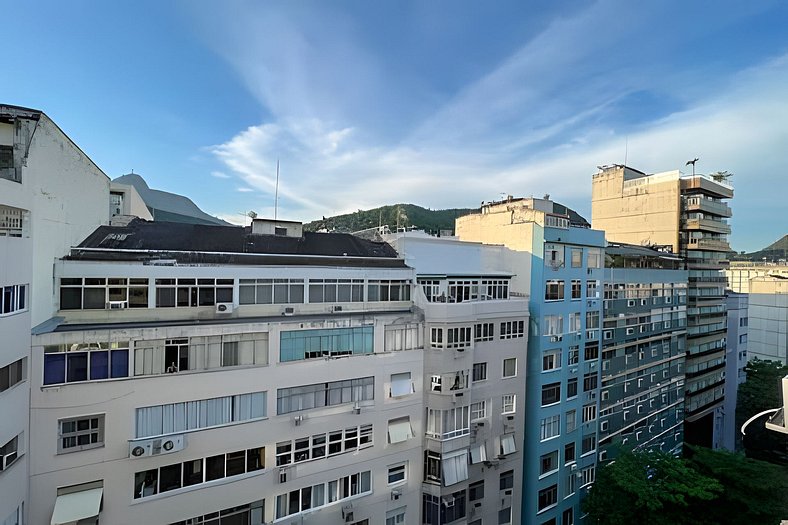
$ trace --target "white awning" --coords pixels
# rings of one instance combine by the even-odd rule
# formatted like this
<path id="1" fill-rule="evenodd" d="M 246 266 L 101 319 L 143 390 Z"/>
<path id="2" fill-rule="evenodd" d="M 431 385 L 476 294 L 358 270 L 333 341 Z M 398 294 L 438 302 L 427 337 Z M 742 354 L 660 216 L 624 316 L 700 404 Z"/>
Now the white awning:
<path id="1" fill-rule="evenodd" d="M 103 494 L 103 488 L 96 488 L 62 495 L 57 497 L 50 525 L 63 525 L 75 523 L 80 520 L 98 516 L 100 511 Z"/>

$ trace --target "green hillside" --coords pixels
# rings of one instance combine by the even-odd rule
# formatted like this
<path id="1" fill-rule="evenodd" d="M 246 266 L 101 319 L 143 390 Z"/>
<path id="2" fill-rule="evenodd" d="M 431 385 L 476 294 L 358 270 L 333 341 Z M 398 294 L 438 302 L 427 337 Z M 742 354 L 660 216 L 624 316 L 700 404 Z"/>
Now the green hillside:
<path id="1" fill-rule="evenodd" d="M 765 260 L 774 262 L 780 259 L 788 259 L 788 235 L 784 235 L 783 237 L 770 245 L 759 251 L 747 254 L 739 254 L 734 256 L 732 260 L 743 261 L 760 261 Z"/>
<path id="2" fill-rule="evenodd" d="M 307 223 L 304 226 L 305 231 L 316 231 L 322 229 L 341 232 L 353 232 L 383 225 L 387 225 L 393 230 L 399 225 L 400 227 L 411 226 L 428 231 L 449 230 L 453 231 L 455 218 L 469 213 L 476 210 L 468 209 L 429 210 L 413 204 L 394 204 L 368 210 L 361 210 L 348 214 L 329 217 Z"/>

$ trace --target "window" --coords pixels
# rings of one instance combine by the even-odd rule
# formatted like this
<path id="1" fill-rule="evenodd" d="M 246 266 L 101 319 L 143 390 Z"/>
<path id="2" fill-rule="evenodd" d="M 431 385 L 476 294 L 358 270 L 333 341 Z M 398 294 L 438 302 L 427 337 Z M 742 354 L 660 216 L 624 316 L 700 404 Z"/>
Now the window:
<path id="1" fill-rule="evenodd" d="M 560 415 L 553 415 L 555 416 L 550 416 L 541 420 L 540 427 L 540 439 L 543 441 L 559 435 L 560 435 Z"/>
<path id="2" fill-rule="evenodd" d="M 474 301 L 479 299 L 479 285 L 477 280 L 448 280 L 448 302 L 452 303 L 456 303 L 468 301 Z"/>
<path id="3" fill-rule="evenodd" d="M 502 397 L 502 414 L 514 413 L 516 409 L 516 394 L 507 394 Z"/>
<path id="4" fill-rule="evenodd" d="M 59 429 L 58 436 L 58 453 L 71 452 L 104 446 L 104 414 L 88 416 L 66 419 L 59 420 L 58 425 Z"/>
<path id="5" fill-rule="evenodd" d="M 590 361 L 598 359 L 599 355 L 599 347 L 597 343 L 586 343 L 584 351 L 584 357 L 585 361 Z"/>
<path id="6" fill-rule="evenodd" d="M 328 432 L 321 433 L 289 441 L 277 442 L 276 447 L 276 465 L 279 466 L 324 458 L 336 455 L 356 451 L 373 445 L 373 428 L 371 424 L 367 424 Z"/>
<path id="7" fill-rule="evenodd" d="M 481 402 L 472 403 L 470 406 L 470 417 L 471 421 L 477 421 L 475 420 L 485 419 L 487 415 L 486 411 L 487 403 L 486 401 L 479 401 Z"/>
<path id="8" fill-rule="evenodd" d="M 460 406 L 445 410 L 439 410 L 427 408 L 426 435 L 433 438 L 444 440 L 466 435 L 470 433 L 469 415 L 470 411 L 470 406 Z"/>
<path id="9" fill-rule="evenodd" d="M 595 404 L 591 404 L 583 406 L 583 423 L 586 423 L 595 420 L 597 415 L 597 408 Z"/>
<path id="10" fill-rule="evenodd" d="M 27 285 L 10 285 L 8 286 L 0 287 L 0 316 L 8 315 L 27 310 Z"/>
<path id="11" fill-rule="evenodd" d="M 588 248 L 587 257 L 588 265 L 587 263 L 588 268 L 602 268 L 602 250 L 599 248 Z"/>
<path id="12" fill-rule="evenodd" d="M 582 289 L 582 281 L 578 279 L 572 279 L 571 282 L 571 299 L 576 300 L 581 299 Z"/>
<path id="13" fill-rule="evenodd" d="M 334 303 L 363 302 L 364 279 L 309 279 L 309 303 Z"/>
<path id="14" fill-rule="evenodd" d="M 568 509 L 564 510 L 562 514 L 562 520 L 561 524 L 564 525 L 574 525 L 573 507 Z"/>
<path id="15" fill-rule="evenodd" d="M 570 399 L 576 397 L 578 392 L 578 378 L 570 378 L 567 383 L 567 398 Z"/>
<path id="16" fill-rule="evenodd" d="M 277 414 L 280 415 L 299 411 L 360 401 L 374 400 L 374 376 L 367 377 L 286 388 L 277 389 Z"/>
<path id="17" fill-rule="evenodd" d="M 105 342 L 67 344 L 46 346 L 44 350 L 44 377 L 43 384 L 47 385 L 125 377 L 128 377 L 129 342 Z"/>
<path id="18" fill-rule="evenodd" d="M 396 484 L 400 482 L 405 481 L 407 476 L 407 462 L 402 463 L 388 467 L 388 485 Z"/>
<path id="19" fill-rule="evenodd" d="M 525 326 L 524 321 L 512 321 L 502 322 L 500 325 L 500 339 L 508 339 L 524 337 L 525 335 Z"/>
<path id="20" fill-rule="evenodd" d="M 515 437 L 514 433 L 508 433 L 502 435 L 500 439 L 500 446 L 499 455 L 503 456 L 517 452 Z"/>
<path id="21" fill-rule="evenodd" d="M 274 519 L 279 519 L 317 508 L 353 497 L 371 492 L 371 471 L 357 473 L 324 483 L 305 487 L 276 496 L 275 512 Z"/>
<path id="22" fill-rule="evenodd" d="M 546 266 L 556 270 L 564 266 L 565 251 L 564 246 L 555 244 L 545 244 L 545 256 L 544 260 Z"/>
<path id="23" fill-rule="evenodd" d="M 556 403 L 560 402 L 560 382 L 559 382 L 542 385 L 542 393 L 541 406 L 547 406 Z"/>
<path id="24" fill-rule="evenodd" d="M 474 363 L 473 367 L 472 376 L 472 380 L 475 382 L 485 380 L 487 379 L 487 365 L 486 361 L 481 363 Z"/>
<path id="25" fill-rule="evenodd" d="M 492 341 L 494 337 L 494 323 L 477 323 L 474 327 L 474 341 L 477 342 L 488 341 Z"/>
<path id="26" fill-rule="evenodd" d="M 599 323 L 600 313 L 596 310 L 586 312 L 586 329 L 594 329 L 599 328 Z"/>
<path id="27" fill-rule="evenodd" d="M 362 327 L 325 329 L 312 330 L 282 331 L 280 337 L 280 361 L 285 362 L 308 359 L 354 355 L 374 353 L 374 326 L 364 326 Z"/>
<path id="28" fill-rule="evenodd" d="M 12 438 L 1 447 L 0 448 L 0 472 L 1 472 L 9 468 L 22 454 L 20 450 L 19 445 L 22 440 L 23 435 L 21 434 Z"/>
<path id="29" fill-rule="evenodd" d="M 509 296 L 509 279 L 494 279 L 492 280 L 481 280 L 481 291 L 483 299 L 507 299 Z"/>
<path id="30" fill-rule="evenodd" d="M 434 496 L 426 493 L 422 493 L 422 525 L 439 525 L 442 523 L 441 519 L 442 509 L 440 496 Z"/>
<path id="31" fill-rule="evenodd" d="M 582 248 L 571 248 L 571 268 L 578 268 L 582 267 L 583 251 Z"/>
<path id="32" fill-rule="evenodd" d="M 27 361 L 25 357 L 0 368 L 0 392 L 7 390 L 26 379 L 27 369 L 26 365 Z"/>
<path id="33" fill-rule="evenodd" d="M 582 470 L 581 471 L 581 487 L 589 484 L 594 482 L 595 478 L 595 467 L 596 466 L 592 465 Z"/>
<path id="34" fill-rule="evenodd" d="M 575 457 L 575 442 L 570 442 L 565 445 L 564 450 L 564 463 L 569 464 L 575 462 L 576 458 Z"/>
<path id="35" fill-rule="evenodd" d="M 599 297 L 598 293 L 599 284 L 599 280 L 587 280 L 586 283 L 586 296 L 588 299 L 597 298 Z"/>
<path id="36" fill-rule="evenodd" d="M 379 301 L 383 302 L 396 301 L 410 301 L 411 280 L 369 280 L 367 288 L 368 295 L 367 298 L 368 301 Z"/>
<path id="37" fill-rule="evenodd" d="M 0 236 L 16 237 L 18 238 L 25 237 L 29 237 L 29 211 L 18 208 L 9 206 L 0 205 Z M 2 146 L 0 146 L 0 153 L 2 150 Z M 0 174 L 1 179 L 3 174 Z"/>
<path id="38" fill-rule="evenodd" d="M 499 476 L 499 490 L 505 490 L 512 489 L 514 484 L 514 471 L 509 469 L 508 471 L 502 472 Z"/>
<path id="39" fill-rule="evenodd" d="M 415 391 L 410 372 L 391 374 L 390 397 L 394 398 L 409 395 Z"/>
<path id="40" fill-rule="evenodd" d="M 170 524 L 171 525 L 182 525 L 187 522 L 190 525 L 215 525 L 227 523 L 244 523 L 253 524 L 262 523 L 262 517 L 264 513 L 265 500 L 259 500 L 254 502 L 243 505 L 221 510 L 204 515 L 191 518 L 188 520 Z"/>
<path id="41" fill-rule="evenodd" d="M 511 525 L 511 507 L 506 507 L 499 510 L 498 513 L 498 525 Z"/>
<path id="42" fill-rule="evenodd" d="M 554 450 L 540 457 L 540 475 L 546 475 L 554 472 L 558 470 L 558 451 Z"/>
<path id="43" fill-rule="evenodd" d="M 433 482 L 440 483 L 442 478 L 441 473 L 441 454 L 427 449 L 424 453 L 425 460 L 424 469 L 424 482 Z"/>
<path id="44" fill-rule="evenodd" d="M 410 324 L 392 325 L 386 325 L 384 332 L 384 348 L 385 352 L 394 351 L 410 350 L 423 347 L 423 326 L 420 324 Z"/>
<path id="45" fill-rule="evenodd" d="M 255 392 L 230 396 L 137 408 L 135 414 L 137 439 L 196 430 L 217 426 L 239 423 L 246 421 L 267 417 L 267 392 Z"/>
<path id="46" fill-rule="evenodd" d="M 514 377 L 517 373 L 517 358 L 508 358 L 503 360 L 503 378 Z"/>
<path id="47" fill-rule="evenodd" d="M 461 450 L 442 454 L 442 474 L 444 486 L 450 486 L 468 479 L 468 451 L 465 449 Z"/>
<path id="48" fill-rule="evenodd" d="M 447 335 L 446 348 L 465 348 L 471 346 L 472 339 L 471 334 L 471 326 L 467 327 L 447 328 L 446 331 Z"/>
<path id="49" fill-rule="evenodd" d="M 484 480 L 479 480 L 481 481 L 474 482 L 469 485 L 468 492 L 468 497 L 469 501 L 473 501 L 480 500 L 484 498 Z"/>
<path id="50" fill-rule="evenodd" d="M 591 373 L 584 375 L 584 382 L 583 391 L 586 392 L 592 391 L 596 389 L 598 385 L 598 377 L 596 372 Z"/>
<path id="51" fill-rule="evenodd" d="M 563 335 L 563 317 L 560 315 L 545 315 L 543 319 L 544 327 L 544 336 Z"/>
<path id="52" fill-rule="evenodd" d="M 577 421 L 576 420 L 576 410 L 570 410 L 566 412 L 566 431 L 567 433 L 571 432 L 575 430 Z"/>
<path id="53" fill-rule="evenodd" d="M 136 341 L 134 346 L 134 374 L 138 376 L 180 372 L 190 370 L 214 369 L 224 366 L 247 365 L 268 365 L 268 333 L 262 332 L 231 334 L 185 338 Z"/>
<path id="54" fill-rule="evenodd" d="M 101 309 L 148 308 L 148 278 L 100 278 L 60 278 L 60 310 L 87 309 Z"/>
<path id="55" fill-rule="evenodd" d="M 440 328 L 432 327 L 430 333 L 431 333 L 430 342 L 430 346 L 433 348 L 443 348 L 444 337 L 443 336 L 444 329 Z"/>
<path id="56" fill-rule="evenodd" d="M 570 346 L 568 354 L 568 365 L 574 365 L 578 364 L 579 356 L 579 346 Z"/>
<path id="57" fill-rule="evenodd" d="M 265 447 L 244 450 L 178 463 L 163 466 L 149 470 L 135 473 L 133 498 L 138 499 L 184 487 L 197 485 L 210 481 L 243 474 L 264 469 Z"/>
<path id="58" fill-rule="evenodd" d="M 592 434 L 583 437 L 581 445 L 581 456 L 593 452 L 596 448 L 596 435 Z"/>
<path id="59" fill-rule="evenodd" d="M 393 419 L 388 421 L 388 441 L 390 444 L 394 444 L 406 441 L 414 437 L 414 435 L 409 417 L 404 417 Z"/>
<path id="60" fill-rule="evenodd" d="M 545 300 L 549 301 L 564 300 L 564 280 L 547 280 L 545 287 Z"/>
<path id="61" fill-rule="evenodd" d="M 742 344 L 747 342 L 748 334 L 743 334 L 739 336 L 739 343 Z"/>
<path id="62" fill-rule="evenodd" d="M 561 368 L 561 349 L 550 349 L 543 352 L 542 365 L 542 371 L 547 371 L 559 369 Z"/>
<path id="63" fill-rule="evenodd" d="M 386 520 L 385 525 L 404 525 L 406 517 L 406 507 L 402 507 L 394 510 L 387 511 L 386 516 Z"/>
<path id="64" fill-rule="evenodd" d="M 549 487 L 538 491 L 538 502 L 537 511 L 540 512 L 545 510 L 557 504 L 557 485 L 553 485 Z"/>
<path id="65" fill-rule="evenodd" d="M 239 305 L 258 304 L 301 304 L 305 302 L 304 283 L 304 279 L 239 279 Z"/>

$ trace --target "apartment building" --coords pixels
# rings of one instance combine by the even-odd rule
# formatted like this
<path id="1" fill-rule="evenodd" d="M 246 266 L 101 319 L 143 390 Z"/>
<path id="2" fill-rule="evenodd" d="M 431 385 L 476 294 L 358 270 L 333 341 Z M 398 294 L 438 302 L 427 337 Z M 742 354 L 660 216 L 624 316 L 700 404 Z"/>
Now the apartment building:
<path id="1" fill-rule="evenodd" d="M 750 292 L 749 283 L 750 279 L 757 277 L 773 276 L 778 277 L 788 278 L 788 263 L 765 263 L 738 261 L 731 261 L 729 267 L 725 269 L 728 288 L 733 291 L 740 294 L 746 294 Z"/>
<path id="2" fill-rule="evenodd" d="M 54 310 L 52 277 L 54 260 L 108 219 L 109 178 L 63 132 L 47 115 L 39 110 L 0 104 L 0 292 L 0 331 L 3 343 L 0 347 L 0 411 L 3 421 L 0 432 L 0 524 L 13 525 L 23 523 L 31 504 L 28 496 L 30 383 L 28 379 L 31 328 L 52 316 Z"/>
<path id="3" fill-rule="evenodd" d="M 408 232 L 387 236 L 387 240 L 416 272 L 415 304 L 424 312 L 427 341 L 424 355 L 425 459 L 422 493 L 422 524 L 438 525 L 456 522 L 477 525 L 484 523 L 517 524 L 522 522 L 521 501 L 523 473 L 523 438 L 525 430 L 525 394 L 528 324 L 528 298 L 511 282 L 514 274 L 508 269 L 515 254 L 503 246 L 488 246 L 445 237 L 437 238 L 421 232 Z"/>
<path id="4" fill-rule="evenodd" d="M 748 309 L 749 295 L 745 293 L 738 293 L 728 290 L 726 296 L 727 322 L 726 378 L 735 378 L 738 386 L 746 380 L 745 367 L 748 360 L 748 334 L 749 316 Z M 736 444 L 739 439 L 739 430 L 736 426 L 735 417 L 725 417 L 722 446 L 726 449 L 732 451 L 736 451 Z M 725 415 L 735 415 L 737 403 L 737 389 L 727 389 L 724 407 Z"/>
<path id="5" fill-rule="evenodd" d="M 683 442 L 683 422 L 685 373 L 689 375 L 700 371 L 685 370 L 687 290 L 688 273 L 681 258 L 673 254 L 640 246 L 612 243 L 607 246 L 604 276 L 604 293 L 599 430 L 599 460 L 614 460 L 622 450 L 659 450 L 680 454 Z"/>
<path id="6" fill-rule="evenodd" d="M 748 359 L 757 358 L 764 360 L 773 360 L 788 364 L 788 277 L 772 276 L 755 277 L 750 280 L 750 292 L 748 298 L 748 344 L 747 351 Z"/>
<path id="7" fill-rule="evenodd" d="M 56 317 L 35 329 L 30 370 L 31 394 L 29 523 L 195 524 L 200 523 L 313 523 L 394 524 L 418 521 L 422 497 L 423 457 L 423 315 L 412 308 L 413 272 L 388 244 L 368 242 L 348 235 L 303 233 L 299 223 L 256 220 L 251 229 L 134 220 L 124 227 L 102 226 L 55 264 Z"/>
<path id="8" fill-rule="evenodd" d="M 730 248 L 726 239 L 731 227 L 725 222 L 733 215 L 725 200 L 733 198 L 733 188 L 702 175 L 684 176 L 678 170 L 650 175 L 623 165 L 600 167 L 592 182 L 592 223 L 594 228 L 604 230 L 609 241 L 626 243 L 669 246 L 686 260 L 689 273 L 687 316 L 687 346 L 686 367 L 705 372 L 686 377 L 685 438 L 688 443 L 717 447 L 720 443 L 723 414 L 722 407 L 726 385 L 725 367 L 717 365 L 726 358 L 725 276 L 721 271 L 726 267 Z M 729 387 L 736 388 L 735 377 Z"/>
<path id="9" fill-rule="evenodd" d="M 516 254 L 512 258 L 513 286 L 529 297 L 530 325 L 528 337 L 523 468 L 522 523 L 541 525 L 572 525 L 580 521 L 580 500 L 595 479 L 597 459 L 600 369 L 600 348 L 602 321 L 602 284 L 605 239 L 603 232 L 590 229 L 588 222 L 573 211 L 548 199 L 510 199 L 482 205 L 480 212 L 456 219 L 456 233 L 461 240 L 503 246 Z"/>

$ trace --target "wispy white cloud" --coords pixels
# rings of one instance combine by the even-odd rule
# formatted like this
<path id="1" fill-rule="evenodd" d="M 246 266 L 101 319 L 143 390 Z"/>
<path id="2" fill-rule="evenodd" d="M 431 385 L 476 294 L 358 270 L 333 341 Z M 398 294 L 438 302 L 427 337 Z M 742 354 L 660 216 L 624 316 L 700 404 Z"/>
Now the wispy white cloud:
<path id="1" fill-rule="evenodd" d="M 235 190 L 238 192 L 245 193 L 250 193 L 255 191 L 254 189 L 246 187 L 239 187 Z"/>
<path id="2" fill-rule="evenodd" d="M 219 171 L 212 171 L 210 176 L 221 179 L 227 179 L 231 178 L 230 176 L 223 172 Z"/>

